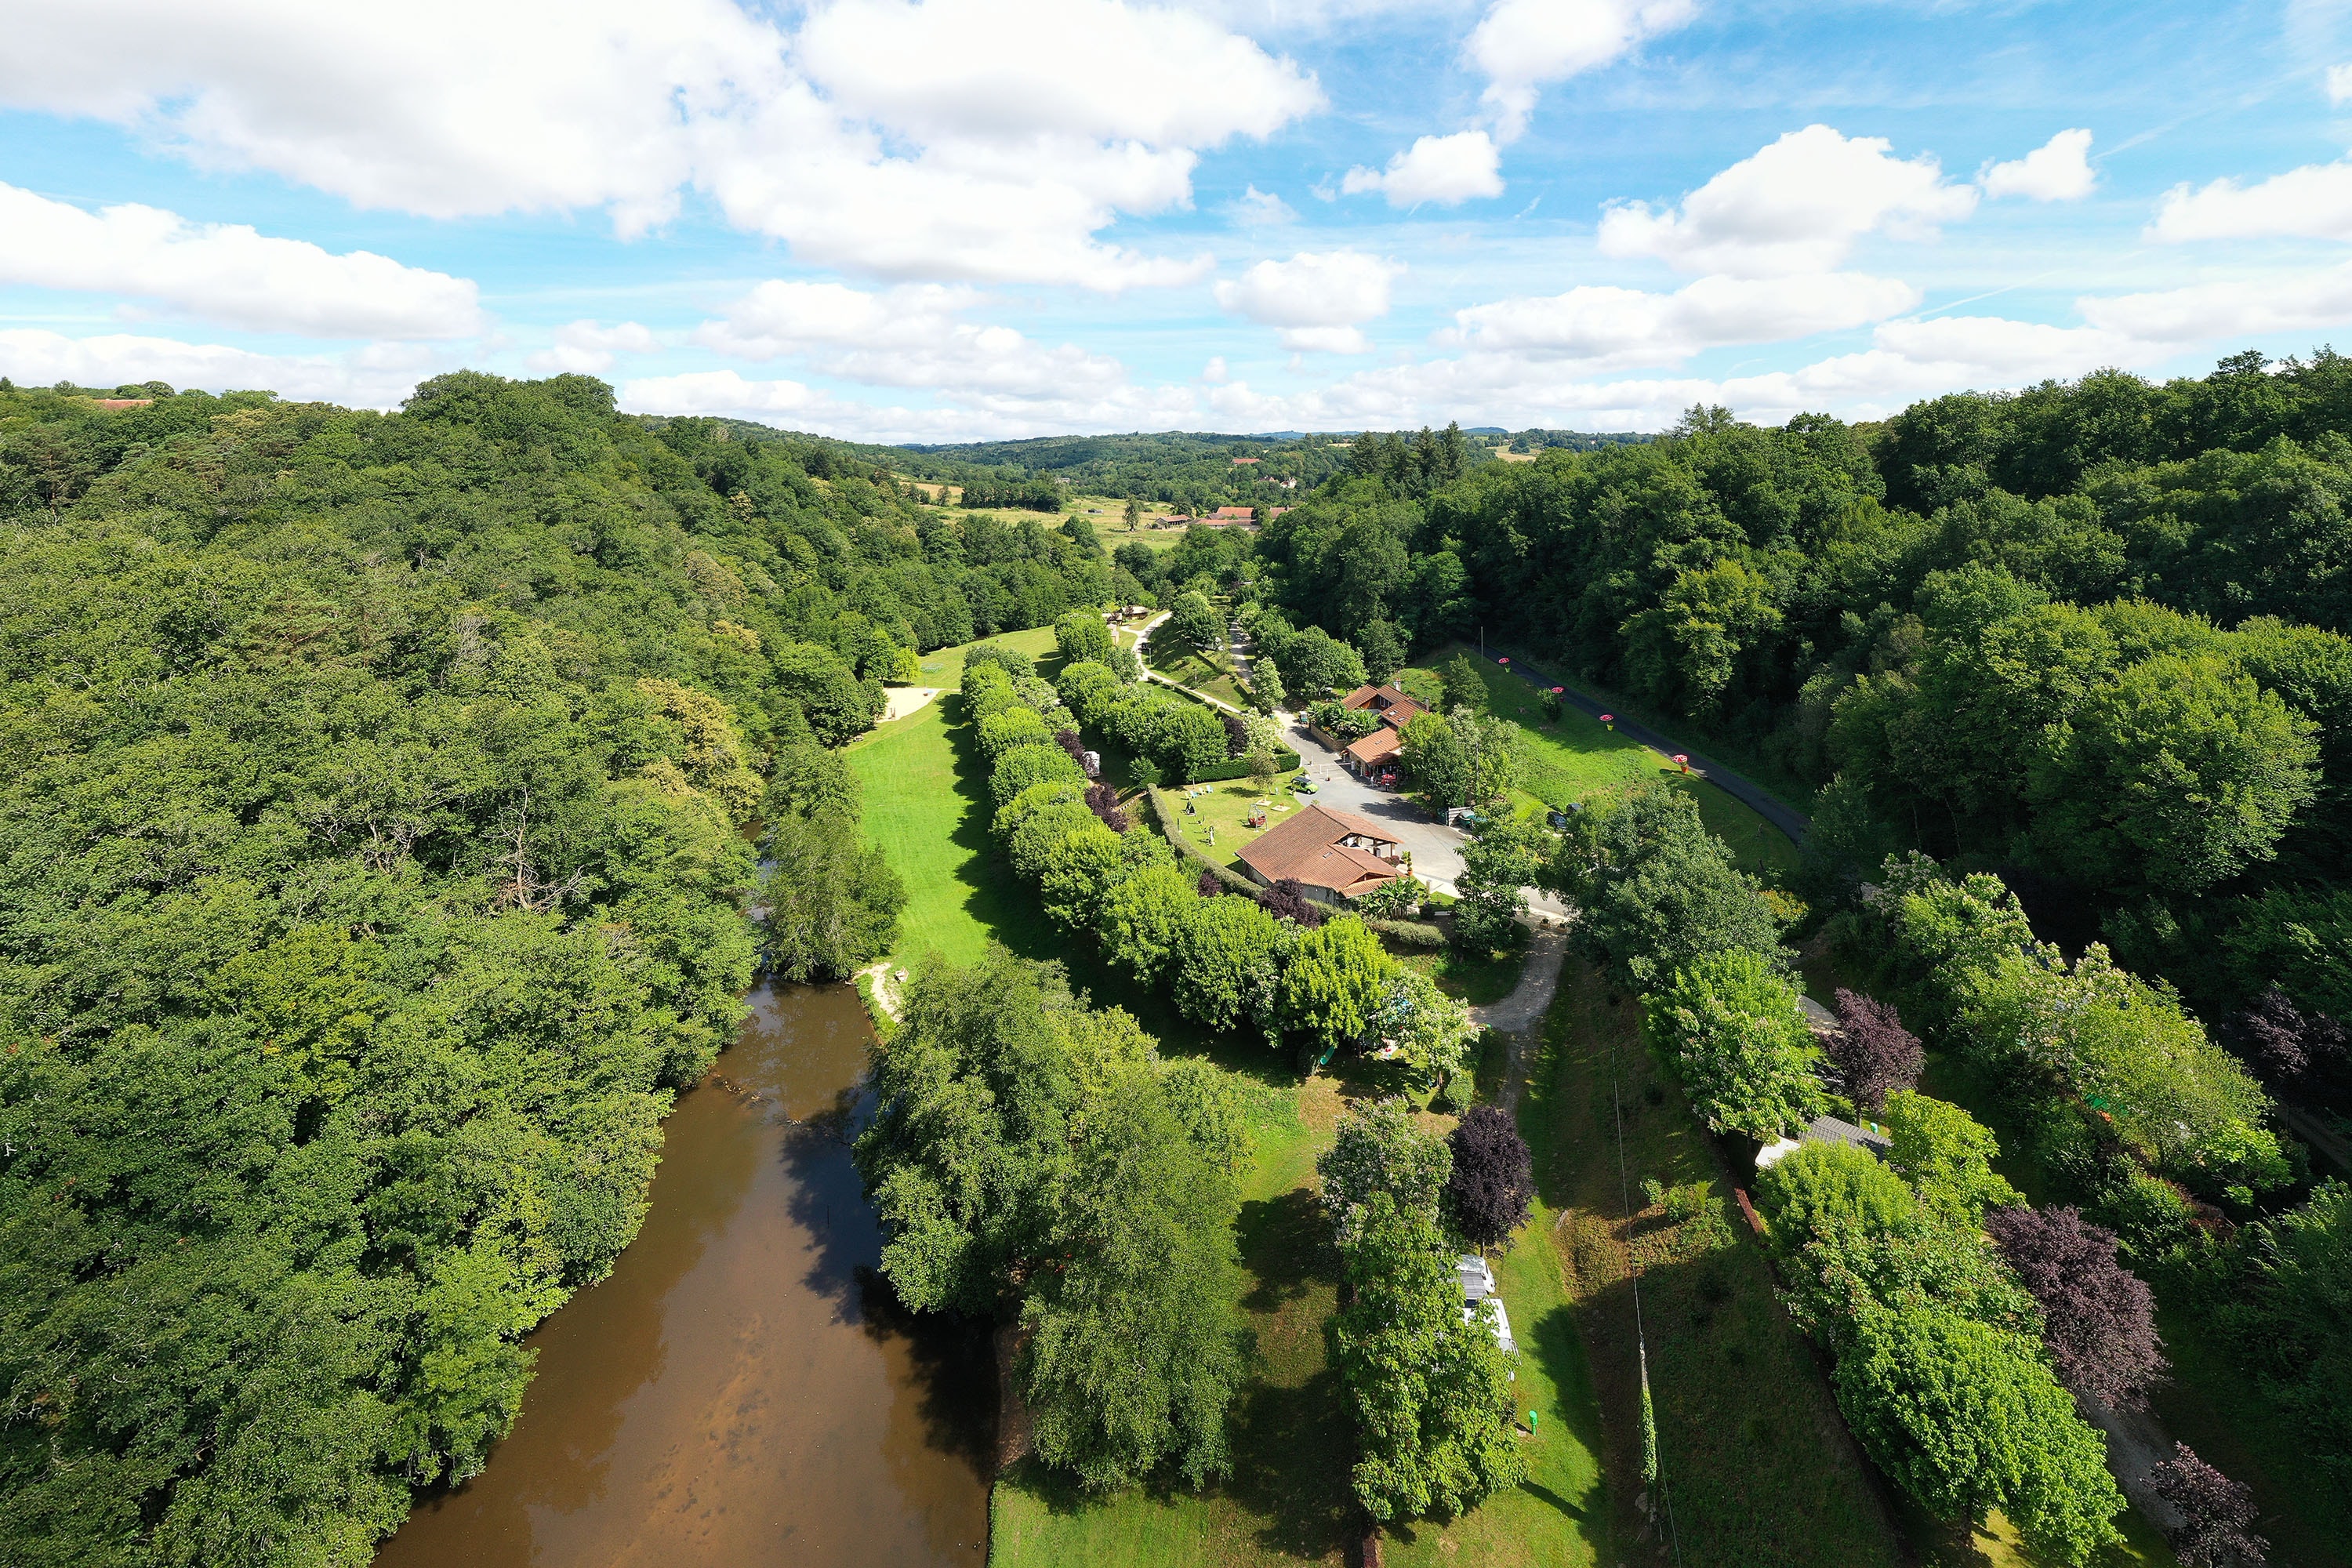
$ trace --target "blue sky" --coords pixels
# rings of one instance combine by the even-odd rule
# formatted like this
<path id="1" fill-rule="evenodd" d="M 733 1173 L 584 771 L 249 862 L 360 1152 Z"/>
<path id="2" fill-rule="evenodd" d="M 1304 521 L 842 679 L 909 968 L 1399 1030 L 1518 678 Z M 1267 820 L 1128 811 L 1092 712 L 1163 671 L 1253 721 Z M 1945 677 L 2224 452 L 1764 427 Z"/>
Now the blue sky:
<path id="1" fill-rule="evenodd" d="M 811 6 L 427 0 L 370 10 L 276 0 L 194 7 L 121 0 L 43 7 L 0 0 L 0 372 L 24 383 L 166 380 L 391 407 L 425 374 L 464 364 L 520 375 L 572 368 L 606 376 L 630 409 L 731 414 L 864 439 L 953 440 L 1109 429 L 1329 429 L 1444 423 L 1656 429 L 1698 401 L 1773 422 L 1807 409 L 1866 418 L 1956 386 L 2008 387 L 2117 363 L 2151 374 L 2196 374 L 2242 347 L 2295 354 L 2352 332 L 2352 4 L 1735 4 L 1726 0 L 1247 0 L 1176 7 L 1103 0 L 830 0 Z"/>

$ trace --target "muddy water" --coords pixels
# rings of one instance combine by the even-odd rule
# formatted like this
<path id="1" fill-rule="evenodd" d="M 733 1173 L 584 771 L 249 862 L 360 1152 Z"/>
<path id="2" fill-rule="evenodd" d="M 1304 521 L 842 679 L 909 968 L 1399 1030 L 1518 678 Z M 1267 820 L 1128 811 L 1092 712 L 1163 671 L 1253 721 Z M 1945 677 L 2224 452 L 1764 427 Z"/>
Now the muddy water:
<path id="1" fill-rule="evenodd" d="M 906 1315 L 874 1272 L 880 1241 L 843 1140 L 851 1122 L 870 1028 L 851 988 L 761 987 L 749 997 L 756 1012 L 708 1081 L 681 1098 L 671 1118 L 645 1226 L 609 1279 L 577 1296 L 531 1336 L 538 1365 L 516 1427 L 467 1487 L 421 1505 L 376 1558 L 376 1568 L 657 1565 L 666 1568 L 983 1563 L 993 1375 L 987 1340 Z"/>

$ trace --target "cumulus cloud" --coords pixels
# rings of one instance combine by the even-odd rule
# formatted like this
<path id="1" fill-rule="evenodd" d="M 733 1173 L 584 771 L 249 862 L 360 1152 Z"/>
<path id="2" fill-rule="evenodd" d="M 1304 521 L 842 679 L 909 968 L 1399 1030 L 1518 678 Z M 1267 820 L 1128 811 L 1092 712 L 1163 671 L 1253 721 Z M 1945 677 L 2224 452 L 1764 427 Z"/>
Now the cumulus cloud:
<path id="1" fill-rule="evenodd" d="M 1285 261 L 1261 260 L 1234 279 L 1220 280 L 1214 291 L 1218 303 L 1228 311 L 1276 329 L 1283 347 L 1303 353 L 1363 353 L 1372 348 L 1359 324 L 1387 314 L 1392 279 L 1405 270 L 1402 265 L 1349 249 L 1321 253 L 1299 252 Z"/>
<path id="2" fill-rule="evenodd" d="M 608 327 L 591 320 L 581 320 L 557 329 L 551 347 L 528 356 L 526 365 L 538 374 L 580 374 L 602 375 L 613 366 L 619 353 L 646 353 L 657 352 L 662 346 L 650 330 L 633 321 Z"/>
<path id="3" fill-rule="evenodd" d="M 2232 178 L 2219 179 L 2195 190 L 2185 183 L 2166 193 L 2147 237 L 2168 242 L 2291 236 L 2342 239 L 2352 238 L 2352 159 L 2326 164 L 2306 165 L 2245 186 Z"/>
<path id="4" fill-rule="evenodd" d="M 76 339 L 38 328 L 0 330 L 0 373 L 28 385 L 67 381 L 99 387 L 160 379 L 182 389 L 274 391 L 289 399 L 380 408 L 396 407 L 423 378 L 457 366 L 450 352 L 410 343 L 373 343 L 339 354 L 274 355 L 226 345 L 189 343 L 165 338 L 116 333 Z"/>
<path id="5" fill-rule="evenodd" d="M 758 361 L 800 356 L 828 375 L 876 385 L 962 388 L 1011 397 L 1058 397 L 1087 390 L 1108 391 L 1126 383 L 1126 372 L 1118 361 L 1066 344 L 1047 348 L 1012 328 L 968 321 L 961 315 L 980 300 L 976 291 L 961 286 L 908 285 L 872 293 L 835 283 L 778 279 L 761 284 L 693 332 L 694 342 L 722 354 Z"/>
<path id="6" fill-rule="evenodd" d="M 256 331 L 299 332 L 320 337 L 427 339 L 469 336 L 482 328 L 477 287 L 471 280 L 411 267 L 363 250 L 337 255 L 308 242 L 263 236 L 247 225 L 194 224 L 169 211 L 132 204 L 91 211 L 0 184 L 0 282 L 123 295 L 214 323 Z"/>
<path id="7" fill-rule="evenodd" d="M 1968 217 L 1979 200 L 1974 186 L 1948 182 L 1932 155 L 1898 160 L 1886 139 L 1844 136 L 1827 125 L 1818 124 L 1790 133 L 1716 175 L 1675 207 L 1654 209 L 1639 201 L 1612 205 L 1604 213 L 1598 235 L 1602 253 L 1619 257 L 1654 256 L 1683 270 L 1759 277 L 1832 271 L 1862 237 L 1875 232 L 1913 238 L 1931 236 L 1937 225 Z"/>
<path id="8" fill-rule="evenodd" d="M 1298 217 L 1297 212 L 1278 195 L 1262 192 L 1254 184 L 1247 186 L 1243 195 L 1231 204 L 1229 210 L 1237 224 L 1246 226 L 1258 226 L 1292 223 Z"/>
<path id="9" fill-rule="evenodd" d="M 2071 129 L 2058 132 L 2047 143 L 2020 160 L 1989 163 L 1980 175 L 1981 187 L 1989 197 L 2018 196 L 2042 202 L 2079 199 L 2091 194 L 2097 178 L 2086 157 L 2094 137 L 2088 129 Z"/>
<path id="10" fill-rule="evenodd" d="M 1391 159 L 1384 171 L 1360 166 L 1350 169 L 1340 183 L 1342 195 L 1383 192 L 1391 206 L 1403 208 L 1431 203 L 1453 205 L 1472 198 L 1500 195 L 1505 186 L 1499 173 L 1499 151 L 1485 131 L 1469 131 L 1444 136 L 1423 136 Z"/>
<path id="11" fill-rule="evenodd" d="M 1679 27 L 1697 14 L 1695 0 L 1496 0 L 1465 46 L 1467 57 L 1490 80 L 1483 99 L 1495 112 L 1498 137 L 1508 142 L 1522 133 L 1542 86 L 1609 64 L 1633 51 L 1643 39 Z"/>
<path id="12" fill-rule="evenodd" d="M 1710 347 L 1788 341 L 1826 331 L 1850 330 L 1913 309 L 1922 296 L 1907 283 L 1853 272 L 1759 279 L 1706 277 L 1671 294 L 1588 285 L 1554 297 L 1513 299 L 1457 310 L 1455 328 L 1442 339 L 1477 353 L 1518 355 L 1531 362 L 1569 362 L 1591 371 L 1677 363 Z"/>
<path id="13" fill-rule="evenodd" d="M 2078 300 L 2077 310 L 2095 327 L 2144 342 L 2178 345 L 2218 338 L 2242 339 L 2259 335 L 2332 328 L 2352 324 L 2352 263 L 2301 274 L 2213 282 L 2170 289 Z"/>
<path id="14" fill-rule="evenodd" d="M 2339 64 L 2328 68 L 2326 73 L 2326 88 L 2331 105 L 2339 106 L 2352 98 L 2352 64 Z"/>
<path id="15" fill-rule="evenodd" d="M 369 206 L 445 217 L 604 208 L 625 237 L 667 221 L 687 187 L 707 191 L 737 226 L 785 240 L 801 260 L 888 275 L 1016 279 L 1109 289 L 1199 278 L 1206 264 L 1138 255 L 1096 237 L 1122 214 L 1151 214 L 1187 203 L 1199 153 L 1238 136 L 1260 136 L 1321 104 L 1312 76 L 1197 15 L 1121 1 L 840 0 L 807 14 L 797 34 L 729 0 L 683 0 L 652 8 L 619 0 L 516 0 L 496 6 L 425 0 L 397 9 L 280 5 L 194 10 L 157 0 L 92 0 L 16 16 L 0 66 L 0 106 L 95 118 L 136 129 L 205 168 L 264 170 Z"/>

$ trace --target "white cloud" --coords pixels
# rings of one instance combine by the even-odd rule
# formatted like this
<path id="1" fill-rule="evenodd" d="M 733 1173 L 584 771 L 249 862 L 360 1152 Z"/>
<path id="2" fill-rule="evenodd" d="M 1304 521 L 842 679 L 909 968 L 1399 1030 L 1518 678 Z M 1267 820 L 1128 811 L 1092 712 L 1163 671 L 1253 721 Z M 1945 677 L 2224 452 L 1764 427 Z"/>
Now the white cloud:
<path id="1" fill-rule="evenodd" d="M 1116 0 L 836 0 L 813 13 L 796 42 L 795 58 L 838 108 L 852 117 L 898 128 L 923 139 L 976 137 L 1015 142 L 1041 134 L 1164 147 L 1211 147 L 1239 134 L 1261 138 L 1323 105 L 1320 89 L 1293 62 L 1270 57 L 1252 40 L 1185 11 L 1133 6 Z"/>
<path id="2" fill-rule="evenodd" d="M 2327 68 L 2326 74 L 2326 87 L 2331 105 L 2339 106 L 2352 98 L 2352 64 L 2340 64 Z"/>
<path id="3" fill-rule="evenodd" d="M 583 320 L 572 322 L 557 330 L 551 348 L 530 355 L 525 362 L 530 369 L 541 374 L 572 373 L 601 375 L 611 368 L 619 353 L 646 353 L 657 352 L 662 345 L 648 328 L 631 321 L 608 328 L 593 321 Z"/>
<path id="4" fill-rule="evenodd" d="M 2352 323 L 2352 263 L 2297 275 L 2212 282 L 2164 290 L 2078 300 L 2076 308 L 2092 325 L 2143 342 L 2168 344 L 2339 327 Z"/>
<path id="5" fill-rule="evenodd" d="M 374 343 L 335 355 L 274 355 L 224 345 L 193 344 L 169 339 L 131 334 L 107 334 L 77 339 L 37 328 L 0 330 L 0 374 L 25 384 L 45 384 L 62 380 L 96 387 L 160 379 L 182 389 L 274 391 L 288 399 L 381 408 L 396 407 L 423 378 L 457 365 L 453 352 L 404 343 Z"/>
<path id="6" fill-rule="evenodd" d="M 1442 137 L 1423 136 L 1391 159 L 1384 172 L 1360 166 L 1349 170 L 1339 185 L 1342 194 L 1352 195 L 1371 191 L 1383 191 L 1391 207 L 1412 207 L 1429 202 L 1453 205 L 1470 198 L 1498 196 L 1505 187 L 1499 174 L 1499 151 L 1485 131 L 1470 131 Z"/>
<path id="7" fill-rule="evenodd" d="M 632 412 L 732 415 L 787 424 L 794 427 L 876 441 L 992 439 L 1052 433 L 1189 426 L 1195 423 L 1198 406 L 1186 387 L 1125 388 L 1049 401 L 994 396 L 965 391 L 944 394 L 945 402 L 926 407 L 883 406 L 849 400 L 796 380 L 751 380 L 730 369 L 633 380 L 620 389 L 620 405 Z"/>
<path id="8" fill-rule="evenodd" d="M 124 295 L 218 324 L 256 331 L 299 332 L 323 337 L 450 338 L 472 335 L 483 327 L 475 283 L 362 251 L 336 255 L 307 242 L 262 236 L 247 225 L 194 224 L 168 211 L 138 205 L 115 205 L 94 213 L 0 183 L 0 282 Z"/>
<path id="9" fill-rule="evenodd" d="M 307 5 L 283 0 L 197 10 L 159 0 L 91 0 L 15 16 L 0 68 L 0 106 L 97 118 L 139 130 L 205 168 L 265 170 L 367 205 L 437 217 L 604 208 L 625 237 L 667 221 L 688 186 L 709 192 L 735 226 L 785 240 L 800 260 L 887 275 L 1016 279 L 1109 289 L 1198 279 L 1206 264 L 1137 255 L 1095 237 L 1122 214 L 1150 214 L 1188 203 L 1198 153 L 1237 136 L 1262 135 L 1321 104 L 1312 76 L 1200 16 L 1118 0 L 1031 0 L 1018 7 L 951 0 L 919 5 L 857 0 L 816 8 L 798 36 L 726 0 L 682 0 L 652 8 L 620 0 L 513 0 L 495 6 L 428 0 L 396 8 Z"/>
<path id="10" fill-rule="evenodd" d="M 1202 381 L 1214 384 L 1223 383 L 1230 378 L 1226 362 L 1223 356 L 1212 356 L 1205 363 L 1200 376 Z"/>
<path id="11" fill-rule="evenodd" d="M 1785 341 L 1865 325 L 1916 307 L 1922 296 L 1910 284 L 1852 272 L 1764 279 L 1703 278 L 1671 294 L 1610 287 L 1582 286 L 1555 297 L 1512 299 L 1458 310 L 1455 328 L 1443 338 L 1476 353 L 1515 354 L 1531 361 L 1572 362 L 1592 370 L 1676 363 L 1711 347 Z"/>
<path id="12" fill-rule="evenodd" d="M 2021 160 L 1990 163 L 1979 176 L 1985 195 L 1996 198 L 2013 195 L 2042 202 L 2079 199 L 2091 194 L 2097 178 L 2086 157 L 2094 137 L 2088 129 L 2065 129 Z"/>
<path id="13" fill-rule="evenodd" d="M 1713 177 L 1675 208 L 1654 210 L 1641 201 L 1612 205 L 1605 211 L 1599 230 L 1599 248 L 1611 257 L 1656 256 L 1680 269 L 1756 277 L 1832 271 L 1861 237 L 1876 231 L 1908 238 L 1929 237 L 1937 224 L 1967 218 L 1979 200 L 1974 186 L 1948 183 L 1932 155 L 1898 161 L 1885 139 L 1844 136 L 1825 124 L 1790 132 Z"/>
<path id="14" fill-rule="evenodd" d="M 1295 222 L 1298 215 L 1279 195 L 1259 191 L 1254 184 L 1247 186 L 1244 195 L 1232 203 L 1229 209 L 1236 223 L 1244 226 L 1260 226 Z"/>
<path id="15" fill-rule="evenodd" d="M 873 293 L 835 283 L 778 279 L 761 284 L 693 332 L 694 342 L 722 354 L 758 361 L 802 355 L 826 374 L 869 384 L 968 390 L 1009 397 L 1053 398 L 1086 390 L 1107 391 L 1125 384 L 1127 373 L 1118 361 L 1066 344 L 1049 348 L 1010 328 L 966 321 L 960 314 L 978 302 L 977 291 L 961 287 L 911 284 Z"/>
<path id="16" fill-rule="evenodd" d="M 1498 136 L 1507 142 L 1521 135 L 1542 85 L 1610 64 L 1629 53 L 1647 37 L 1681 26 L 1697 14 L 1695 0 L 1496 0 L 1465 45 L 1465 54 L 1491 81 L 1483 98 L 1496 111 Z"/>
<path id="17" fill-rule="evenodd" d="M 2186 183 L 2174 187 L 2163 197 L 2155 221 L 2146 232 L 2148 238 L 2170 242 L 2286 236 L 2352 239 L 2352 159 L 2322 165 L 2306 165 L 2247 186 L 2231 178 L 2219 179 L 2193 191 Z"/>
<path id="18" fill-rule="evenodd" d="M 1363 353 L 1372 347 L 1358 325 L 1388 313 L 1391 281 L 1405 269 L 1401 264 L 1349 249 L 1321 253 L 1299 252 L 1286 261 L 1262 260 L 1235 279 L 1220 281 L 1213 289 L 1219 305 L 1229 311 L 1276 329 L 1283 347 L 1300 353 Z"/>

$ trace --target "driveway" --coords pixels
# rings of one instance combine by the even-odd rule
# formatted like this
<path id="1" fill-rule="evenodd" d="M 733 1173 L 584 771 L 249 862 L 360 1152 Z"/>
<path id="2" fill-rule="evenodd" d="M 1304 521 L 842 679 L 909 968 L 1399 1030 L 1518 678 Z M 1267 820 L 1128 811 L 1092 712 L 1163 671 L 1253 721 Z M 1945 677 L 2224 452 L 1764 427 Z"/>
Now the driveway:
<path id="1" fill-rule="evenodd" d="M 1429 817 L 1403 795 L 1373 787 L 1349 772 L 1334 752 L 1308 736 L 1303 719 L 1287 714 L 1291 742 L 1301 757 L 1305 774 L 1318 785 L 1313 800 L 1383 823 L 1399 844 L 1412 853 L 1414 876 L 1438 890 L 1453 895 L 1465 867 L 1461 847 L 1467 836 Z M 1570 911 L 1556 896 L 1527 889 L 1533 910 L 1564 920 Z"/>

